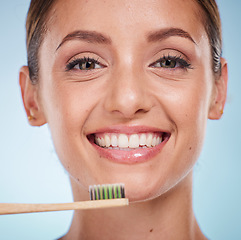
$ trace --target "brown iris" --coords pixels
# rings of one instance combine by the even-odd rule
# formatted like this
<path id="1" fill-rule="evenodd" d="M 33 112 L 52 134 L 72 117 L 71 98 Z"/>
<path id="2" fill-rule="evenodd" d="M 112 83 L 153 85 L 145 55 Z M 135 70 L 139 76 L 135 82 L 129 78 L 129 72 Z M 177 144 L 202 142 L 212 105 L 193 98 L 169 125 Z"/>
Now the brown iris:
<path id="1" fill-rule="evenodd" d="M 177 61 L 168 59 L 164 59 L 160 61 L 160 66 L 164 68 L 175 68 L 176 66 L 176 62 Z"/>
<path id="2" fill-rule="evenodd" d="M 84 61 L 80 63 L 79 64 L 79 68 L 82 70 L 90 70 L 95 69 L 96 65 L 95 67 L 96 63 L 95 62 L 89 61 Z"/>

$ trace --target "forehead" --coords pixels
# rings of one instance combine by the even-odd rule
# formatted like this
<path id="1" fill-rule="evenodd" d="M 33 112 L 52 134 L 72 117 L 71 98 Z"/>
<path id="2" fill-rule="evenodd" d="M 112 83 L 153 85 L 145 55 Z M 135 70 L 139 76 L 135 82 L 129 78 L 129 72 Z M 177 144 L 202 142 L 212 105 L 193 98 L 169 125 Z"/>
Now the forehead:
<path id="1" fill-rule="evenodd" d="M 135 35 L 136 38 L 142 37 L 145 32 L 149 32 L 164 28 L 180 28 L 190 33 L 196 42 L 205 34 L 203 24 L 199 13 L 200 9 L 196 1 L 192 0 L 131 0 L 133 1 L 125 0 L 67 0 L 58 0 L 55 5 L 50 14 L 52 17 L 49 26 L 51 34 L 55 34 L 55 38 L 60 41 L 68 34 L 77 30 L 84 30 L 102 32 L 113 38 L 121 38 L 123 34 L 131 36 Z"/>

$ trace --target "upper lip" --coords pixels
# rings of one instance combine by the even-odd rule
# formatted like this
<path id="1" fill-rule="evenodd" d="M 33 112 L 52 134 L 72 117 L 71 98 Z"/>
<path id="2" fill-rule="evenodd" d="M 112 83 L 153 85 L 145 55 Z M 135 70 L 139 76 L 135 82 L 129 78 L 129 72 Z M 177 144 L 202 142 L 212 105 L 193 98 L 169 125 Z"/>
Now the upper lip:
<path id="1" fill-rule="evenodd" d="M 118 125 L 116 126 L 111 126 L 99 129 L 93 132 L 88 133 L 87 135 L 90 135 L 100 133 L 116 133 L 121 134 L 119 133 L 129 134 L 140 133 L 157 132 L 168 133 L 168 131 L 153 127 L 142 126 L 138 125 L 130 126 L 122 126 Z"/>
<path id="2" fill-rule="evenodd" d="M 153 127 L 149 127 L 141 125 L 127 126 L 119 125 L 115 125 L 117 126 L 111 126 L 103 128 L 98 129 L 94 132 L 91 132 L 86 135 L 91 135 L 99 133 L 113 133 L 122 134 L 120 133 L 127 134 L 144 133 L 158 132 L 165 133 L 169 134 L 169 131 L 158 128 Z"/>

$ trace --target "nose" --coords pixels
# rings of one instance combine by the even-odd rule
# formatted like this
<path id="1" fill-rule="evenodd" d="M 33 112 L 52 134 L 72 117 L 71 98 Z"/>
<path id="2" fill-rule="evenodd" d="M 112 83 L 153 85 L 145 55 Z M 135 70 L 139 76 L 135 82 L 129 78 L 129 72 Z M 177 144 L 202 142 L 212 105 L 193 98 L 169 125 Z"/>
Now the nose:
<path id="1" fill-rule="evenodd" d="M 110 83 L 108 87 L 108 95 L 105 100 L 105 108 L 109 113 L 114 114 L 126 119 L 132 119 L 136 116 L 150 111 L 152 106 L 152 102 L 151 98 L 148 94 L 148 90 L 146 84 L 147 81 L 144 79 L 143 75 L 140 70 L 135 69 L 129 65 L 129 67 L 121 67 L 113 71 L 111 75 Z"/>

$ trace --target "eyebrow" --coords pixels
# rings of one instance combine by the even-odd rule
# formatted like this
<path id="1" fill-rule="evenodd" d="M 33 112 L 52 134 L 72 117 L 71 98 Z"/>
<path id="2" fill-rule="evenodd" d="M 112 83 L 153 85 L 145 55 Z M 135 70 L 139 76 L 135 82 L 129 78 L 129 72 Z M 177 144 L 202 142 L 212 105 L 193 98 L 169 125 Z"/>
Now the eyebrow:
<path id="1" fill-rule="evenodd" d="M 189 33 L 179 28 L 170 28 L 166 29 L 162 29 L 151 33 L 147 35 L 147 40 L 150 42 L 162 41 L 163 40 L 170 37 L 174 36 L 186 38 L 190 40 L 194 43 L 196 44 L 196 43 L 193 39 Z"/>
<path id="2" fill-rule="evenodd" d="M 87 31 L 77 30 L 79 31 L 75 31 L 65 36 L 61 42 L 58 46 L 56 50 L 56 51 L 66 42 L 72 40 L 80 40 L 85 41 L 90 43 L 99 44 L 111 44 L 111 39 L 108 37 L 107 37 L 100 33 L 93 31 Z"/>
<path id="3" fill-rule="evenodd" d="M 108 46 L 112 42 L 110 38 L 100 33 L 93 31 L 88 31 L 78 30 L 66 35 L 58 46 L 56 50 L 56 51 L 66 42 L 72 40 L 80 40 L 96 44 L 108 44 Z M 194 43 L 196 44 L 196 43 L 193 39 L 189 33 L 179 28 L 169 28 L 167 29 L 163 29 L 149 33 L 147 36 L 147 41 L 150 42 L 154 42 L 161 41 L 165 39 L 170 37 L 175 36 L 186 38 L 190 40 Z"/>

